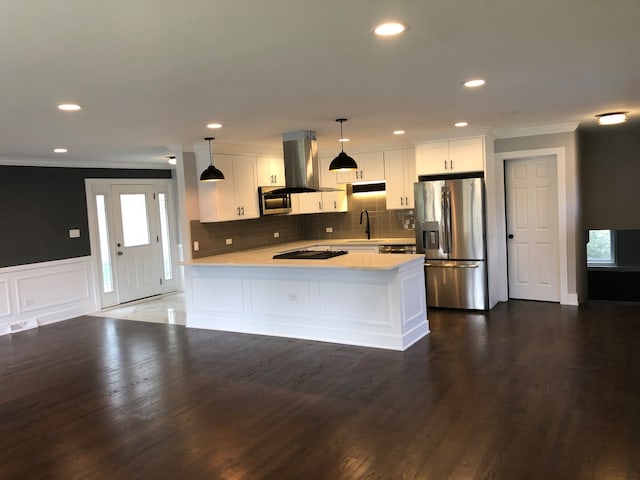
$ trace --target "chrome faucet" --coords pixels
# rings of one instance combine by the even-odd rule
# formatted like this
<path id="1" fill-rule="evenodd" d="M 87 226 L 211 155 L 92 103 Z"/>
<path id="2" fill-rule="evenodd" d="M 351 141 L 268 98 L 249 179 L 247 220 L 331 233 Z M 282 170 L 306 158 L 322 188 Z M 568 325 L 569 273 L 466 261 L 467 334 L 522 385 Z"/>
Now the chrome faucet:
<path id="1" fill-rule="evenodd" d="M 363 209 L 360 214 L 360 223 L 362 226 L 363 220 L 363 214 L 367 215 L 366 216 L 366 223 L 365 232 L 367 235 L 367 239 L 371 239 L 369 212 L 365 209 Z"/>

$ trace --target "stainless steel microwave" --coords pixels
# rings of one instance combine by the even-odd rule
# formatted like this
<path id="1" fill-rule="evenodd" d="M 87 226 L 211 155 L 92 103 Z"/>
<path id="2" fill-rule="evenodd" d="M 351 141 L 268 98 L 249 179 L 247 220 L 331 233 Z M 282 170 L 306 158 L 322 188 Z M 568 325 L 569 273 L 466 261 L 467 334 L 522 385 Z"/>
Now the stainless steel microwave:
<path id="1" fill-rule="evenodd" d="M 282 187 L 259 187 L 258 191 L 261 216 L 281 214 L 287 214 L 291 212 L 291 198 L 289 193 L 276 192 L 278 190 L 282 190 Z"/>

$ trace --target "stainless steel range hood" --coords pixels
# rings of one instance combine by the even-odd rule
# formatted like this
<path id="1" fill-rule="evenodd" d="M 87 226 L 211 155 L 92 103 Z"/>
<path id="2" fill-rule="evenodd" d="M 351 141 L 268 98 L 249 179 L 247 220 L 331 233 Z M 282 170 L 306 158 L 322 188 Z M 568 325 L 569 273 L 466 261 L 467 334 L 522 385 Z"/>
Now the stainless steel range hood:
<path id="1" fill-rule="evenodd" d="M 320 187 L 319 176 L 320 175 L 318 157 L 316 132 L 304 130 L 289 132 L 283 134 L 283 146 L 285 177 L 285 187 L 275 191 L 275 193 L 297 193 L 318 191 Z"/>

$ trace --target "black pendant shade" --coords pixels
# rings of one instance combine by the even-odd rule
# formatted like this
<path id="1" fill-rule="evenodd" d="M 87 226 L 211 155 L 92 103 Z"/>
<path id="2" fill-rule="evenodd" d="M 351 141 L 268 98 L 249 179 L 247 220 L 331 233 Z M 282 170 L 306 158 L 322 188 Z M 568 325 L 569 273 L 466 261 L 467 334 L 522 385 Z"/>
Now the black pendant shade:
<path id="1" fill-rule="evenodd" d="M 348 155 L 342 150 L 338 155 L 338 156 L 333 159 L 330 164 L 329 170 L 333 171 L 338 170 L 354 170 L 358 169 L 357 164 L 353 158 Z"/>
<path id="2" fill-rule="evenodd" d="M 200 181 L 207 182 L 221 181 L 225 179 L 223 172 L 214 166 L 213 161 L 211 146 L 211 142 L 215 138 L 211 137 L 204 138 L 209 142 L 209 157 L 211 164 L 201 173 L 200 177 Z"/>
<path id="3" fill-rule="evenodd" d="M 343 145 L 341 151 L 331 162 L 329 168 L 330 171 L 335 171 L 356 170 L 358 167 L 356 161 L 351 157 L 344 152 Z M 342 123 L 348 120 L 345 118 L 340 118 L 335 121 L 340 123 L 340 131 L 341 133 L 340 138 L 343 139 Z"/>

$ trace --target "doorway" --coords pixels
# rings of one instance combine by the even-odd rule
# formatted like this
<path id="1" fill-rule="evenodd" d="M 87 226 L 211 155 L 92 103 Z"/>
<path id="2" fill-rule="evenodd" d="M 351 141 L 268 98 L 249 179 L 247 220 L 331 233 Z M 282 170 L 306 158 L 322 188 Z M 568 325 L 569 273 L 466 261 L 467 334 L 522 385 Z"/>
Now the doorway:
<path id="1" fill-rule="evenodd" d="M 558 192 L 557 163 L 554 154 L 536 157 L 512 159 L 505 162 L 505 179 L 507 246 L 507 263 L 509 298 L 557 302 L 560 300 L 559 247 Z"/>
<path id="2" fill-rule="evenodd" d="M 91 248 L 96 274 L 95 284 L 99 287 L 101 309 L 152 296 L 177 291 L 177 282 L 174 265 L 175 253 L 175 226 L 172 188 L 169 180 L 136 179 L 132 180 L 113 179 L 97 180 L 86 180 Z"/>

